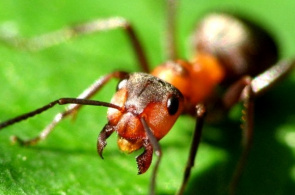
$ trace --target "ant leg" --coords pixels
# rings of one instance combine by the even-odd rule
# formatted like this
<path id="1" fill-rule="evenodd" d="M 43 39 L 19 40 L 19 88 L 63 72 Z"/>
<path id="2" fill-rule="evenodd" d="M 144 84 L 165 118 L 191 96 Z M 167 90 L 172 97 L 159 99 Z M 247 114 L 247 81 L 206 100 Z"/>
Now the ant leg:
<path id="1" fill-rule="evenodd" d="M 243 123 L 242 127 L 243 133 L 243 150 L 241 154 L 235 169 L 229 185 L 229 194 L 235 194 L 236 189 L 246 163 L 252 145 L 253 137 L 253 125 L 254 103 L 254 98 L 255 94 L 253 91 L 252 80 L 250 76 L 244 76 L 239 80 L 231 86 L 229 88 L 224 95 L 223 100 L 222 98 L 223 107 L 227 110 L 240 101 L 244 102 L 244 108 L 242 112 L 243 113 L 242 117 Z"/>
<path id="2" fill-rule="evenodd" d="M 194 163 L 201 137 L 203 126 L 206 113 L 206 109 L 204 105 L 202 104 L 198 104 L 196 107 L 196 117 L 197 119 L 192 141 L 188 159 L 185 170 L 181 186 L 177 194 L 179 195 L 183 194 L 190 176 L 191 170 L 194 165 Z"/>
<path id="3" fill-rule="evenodd" d="M 235 104 L 240 101 L 244 99 L 246 97 L 241 97 L 242 92 L 244 87 L 248 86 L 246 85 L 251 85 L 254 95 L 255 96 L 257 96 L 261 94 L 271 87 L 287 75 L 295 66 L 295 60 L 282 60 L 265 71 L 252 79 L 251 78 L 246 76 L 242 78 L 232 85 L 227 91 L 222 99 L 225 109 L 229 109 Z"/>
<path id="4" fill-rule="evenodd" d="M 101 19 L 96 19 L 96 20 L 80 24 L 66 27 L 62 29 L 28 39 L 12 35 L 6 32 L 0 32 L 0 42 L 7 44 L 9 46 L 31 51 L 36 51 L 44 49 L 64 42 L 76 37 L 102 31 L 117 29 L 119 28 L 124 30 L 128 37 L 133 49 L 137 59 L 143 71 L 149 72 L 149 67 L 147 59 L 143 48 L 133 27 L 128 21 L 123 18 L 119 17 L 113 17 L 115 18 Z"/>
<path id="5" fill-rule="evenodd" d="M 244 122 L 243 126 L 242 124 L 243 136 L 243 151 L 240 157 L 233 174 L 229 187 L 229 194 L 235 194 L 236 189 L 246 163 L 252 145 L 253 139 L 253 126 L 254 104 L 254 97 L 255 95 L 252 88 L 251 82 L 251 78 L 249 77 L 243 77 L 242 79 L 235 84 L 233 86 L 230 90 L 237 90 L 234 92 L 235 91 L 230 91 L 225 95 L 227 95 L 232 92 L 235 96 L 235 94 L 238 95 L 237 91 L 241 92 L 240 93 L 239 95 L 242 99 L 237 99 L 233 98 L 234 102 L 235 100 L 239 101 L 239 100 L 243 101 L 244 105 L 242 119 Z M 243 88 L 242 87 L 243 84 L 245 84 Z"/>
<path id="6" fill-rule="evenodd" d="M 154 135 L 146 122 L 144 118 L 142 118 L 140 119 L 143 125 L 145 131 L 148 138 L 148 140 L 144 141 L 144 146 L 145 150 L 144 153 L 137 157 L 138 166 L 139 170 L 139 174 L 144 173 L 149 167 L 151 163 L 152 157 L 152 152 L 154 148 L 155 153 L 158 157 L 156 161 L 156 163 L 153 169 L 152 176 L 151 174 L 150 189 L 150 195 L 154 195 L 155 194 L 156 182 L 156 176 L 161 159 L 162 155 L 161 147 L 160 146 L 158 141 Z"/>
<path id="7" fill-rule="evenodd" d="M 295 65 L 294 59 L 289 61 L 281 61 L 264 72 L 252 79 L 250 77 L 246 76 L 242 78 L 230 87 L 223 97 L 223 103 L 225 108 L 228 109 L 232 107 L 235 104 L 240 101 L 244 102 L 244 107 L 243 114 L 242 118 L 244 122 L 242 128 L 244 132 L 243 135 L 243 142 L 244 148 L 231 180 L 230 187 L 230 194 L 234 194 L 240 178 L 242 174 L 244 168 L 249 154 L 252 143 L 253 137 L 253 125 L 254 103 L 254 98 L 259 95 L 272 86 L 287 75 L 292 69 Z"/>
<path id="8" fill-rule="evenodd" d="M 177 59 L 178 55 L 177 49 L 176 38 L 175 31 L 176 33 L 176 19 L 175 21 L 176 16 L 176 12 L 178 1 L 176 0 L 167 0 L 167 14 L 166 19 L 167 19 L 166 23 L 167 27 L 166 34 L 166 45 L 167 53 L 166 53 L 168 61 L 169 60 L 173 60 Z"/>
<path id="9" fill-rule="evenodd" d="M 66 109 L 66 111 L 56 114 L 52 122 L 42 130 L 40 134 L 34 138 L 27 140 L 22 140 L 21 138 L 14 136 L 12 138 L 13 141 L 16 141 L 23 145 L 33 145 L 42 140 L 46 139 L 48 135 L 52 132 L 55 126 L 63 119 L 69 115 L 72 114 L 76 113 L 78 110 L 82 105 L 83 104 L 70 104 Z M 89 99 L 95 94 L 112 78 L 122 78 L 126 77 L 127 73 L 123 72 L 114 72 L 112 73 L 107 75 L 95 81 L 93 84 L 77 97 L 77 99 L 81 99 L 85 100 Z M 32 114 L 31 115 L 27 114 L 23 115 L 26 117 L 16 117 L 20 119 L 16 120 L 13 119 L 9 122 L 7 121 L 0 124 L 0 129 L 17 122 L 40 113 L 41 112 L 32 112 Z M 45 111 L 49 108 L 45 109 L 41 109 L 41 111 Z"/>
<path id="10" fill-rule="evenodd" d="M 253 90 L 256 96 L 257 95 L 261 94 L 271 87 L 286 76 L 295 66 L 295 59 L 290 59 L 292 60 L 283 60 L 279 62 L 264 72 L 254 78 L 253 79 L 251 83 Z"/>

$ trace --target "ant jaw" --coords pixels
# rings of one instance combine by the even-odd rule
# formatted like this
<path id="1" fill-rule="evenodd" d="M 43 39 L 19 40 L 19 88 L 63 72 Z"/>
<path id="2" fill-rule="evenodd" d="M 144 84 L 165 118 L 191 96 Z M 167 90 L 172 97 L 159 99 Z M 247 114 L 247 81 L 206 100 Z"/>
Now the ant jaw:
<path id="1" fill-rule="evenodd" d="M 144 147 L 144 152 L 140 155 L 136 157 L 137 164 L 138 170 L 138 174 L 142 174 L 146 172 L 150 166 L 152 161 L 153 152 L 153 148 L 149 140 L 147 139 L 141 139 L 133 141 L 131 141 L 119 136 L 118 143 L 119 146 L 121 150 L 125 151 L 130 153 L 141 148 L 142 147 Z M 102 154 L 104 149 L 107 144 L 106 140 L 115 130 L 115 129 L 112 125 L 108 124 L 106 124 L 100 133 L 98 137 L 97 144 L 97 151 L 99 155 L 102 159 L 104 159 Z"/>
<path id="2" fill-rule="evenodd" d="M 97 144 L 97 151 L 100 157 L 103 159 L 103 154 L 102 156 L 103 150 L 107 144 L 106 139 L 114 132 L 114 128 L 111 125 L 107 124 L 106 124 L 100 133 L 98 137 Z"/>
<path id="3" fill-rule="evenodd" d="M 142 174 L 146 172 L 150 166 L 152 161 L 153 152 L 153 148 L 151 144 L 148 139 L 132 141 L 130 141 L 121 137 L 119 137 L 118 142 L 118 144 L 121 150 L 129 152 L 132 152 L 141 148 L 142 147 L 144 147 L 144 152 L 140 155 L 136 157 L 137 164 L 138 170 L 138 174 Z M 104 149 L 107 144 L 106 140 L 115 130 L 113 126 L 108 124 L 106 124 L 100 133 L 98 137 L 97 144 L 97 151 L 99 155 L 102 159 L 104 159 L 102 154 Z"/>
<path id="4" fill-rule="evenodd" d="M 138 170 L 138 174 L 142 174 L 146 172 L 150 166 L 152 161 L 153 152 L 153 148 L 150 142 L 146 139 L 143 144 L 144 150 L 144 152 L 140 155 L 136 157 L 137 164 Z"/>

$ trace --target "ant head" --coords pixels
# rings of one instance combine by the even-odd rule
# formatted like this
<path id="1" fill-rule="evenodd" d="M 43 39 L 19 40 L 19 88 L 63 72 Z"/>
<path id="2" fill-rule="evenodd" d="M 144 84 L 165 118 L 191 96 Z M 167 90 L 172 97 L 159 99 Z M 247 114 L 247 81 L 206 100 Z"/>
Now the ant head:
<path id="1" fill-rule="evenodd" d="M 131 152 L 142 147 L 143 140 L 148 138 L 140 119 L 143 118 L 146 122 L 154 135 L 158 140 L 168 133 L 183 109 L 184 99 L 180 91 L 168 83 L 148 74 L 142 73 L 129 74 L 129 77 L 122 80 L 118 85 L 118 90 L 110 102 L 123 108 L 121 110 L 110 108 L 108 110 L 108 115 L 109 125 L 116 130 L 119 136 L 118 143 L 121 150 Z"/>

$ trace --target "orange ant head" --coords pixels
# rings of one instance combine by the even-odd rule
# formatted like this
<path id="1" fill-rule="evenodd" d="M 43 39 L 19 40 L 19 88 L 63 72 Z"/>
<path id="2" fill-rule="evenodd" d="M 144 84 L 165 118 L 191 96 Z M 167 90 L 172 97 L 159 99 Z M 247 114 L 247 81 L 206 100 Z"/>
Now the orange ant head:
<path id="1" fill-rule="evenodd" d="M 178 90 L 170 84 L 159 79 L 151 75 L 143 73 L 133 73 L 135 74 L 130 74 L 128 78 L 122 80 L 118 85 L 118 90 L 110 102 L 123 108 L 119 110 L 112 108 L 108 108 L 108 119 L 109 121 L 108 125 L 112 127 L 119 135 L 118 144 L 121 150 L 128 152 L 132 152 L 142 147 L 144 140 L 148 139 L 140 119 L 143 118 L 146 122 L 157 140 L 159 140 L 169 132 L 176 120 L 183 110 L 183 97 L 179 90 Z"/>

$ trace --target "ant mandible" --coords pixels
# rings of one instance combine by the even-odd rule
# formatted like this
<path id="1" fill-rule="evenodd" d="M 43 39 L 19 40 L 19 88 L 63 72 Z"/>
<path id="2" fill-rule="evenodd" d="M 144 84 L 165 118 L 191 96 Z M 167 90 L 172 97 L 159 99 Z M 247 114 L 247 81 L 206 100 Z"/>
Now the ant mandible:
<path id="1" fill-rule="evenodd" d="M 45 111 L 56 105 L 70 104 L 65 111 L 56 115 L 53 120 L 37 137 L 25 141 L 18 137 L 13 138 L 22 145 L 32 145 L 46 138 L 57 124 L 66 117 L 77 112 L 84 105 L 102 106 L 109 107 L 107 115 L 108 122 L 103 128 L 98 137 L 97 144 L 97 151 L 101 157 L 106 144 L 106 139 L 115 131 L 118 135 L 118 144 L 120 149 L 127 152 L 132 152 L 143 147 L 145 151 L 136 158 L 139 174 L 146 172 L 151 164 L 153 152 L 158 156 L 151 176 L 150 193 L 155 195 L 156 175 L 162 154 L 158 141 L 167 134 L 180 114 L 189 114 L 196 117 L 196 125 L 194 129 L 193 139 L 181 187 L 178 193 L 182 194 L 188 181 L 197 151 L 205 117 L 216 110 L 228 110 L 238 102 L 244 102 L 243 126 L 245 142 L 244 149 L 232 179 L 231 192 L 234 191 L 243 168 L 251 146 L 253 130 L 253 99 L 287 74 L 294 67 L 294 60 L 277 62 L 277 48 L 273 40 L 267 32 L 249 21 L 227 13 L 216 13 L 208 15 L 203 19 L 194 33 L 194 45 L 196 53 L 191 61 L 179 60 L 176 52 L 174 30 L 175 5 L 173 1 L 169 1 L 168 10 L 168 42 L 169 60 L 156 68 L 149 75 L 149 66 L 143 49 L 132 26 L 124 18 L 113 18 L 95 21 L 62 29 L 58 31 L 28 40 L 15 37 L 4 37 L 3 41 L 10 45 L 31 50 L 39 50 L 64 41 L 74 37 L 99 31 L 120 28 L 124 29 L 129 38 L 143 72 L 129 73 L 118 71 L 106 75 L 95 82 L 76 98 L 61 98 L 33 111 L 0 123 L 0 129 L 21 121 Z M 102 102 L 89 99 L 95 94 L 112 78 L 120 79 L 117 90 L 110 103 Z"/>

